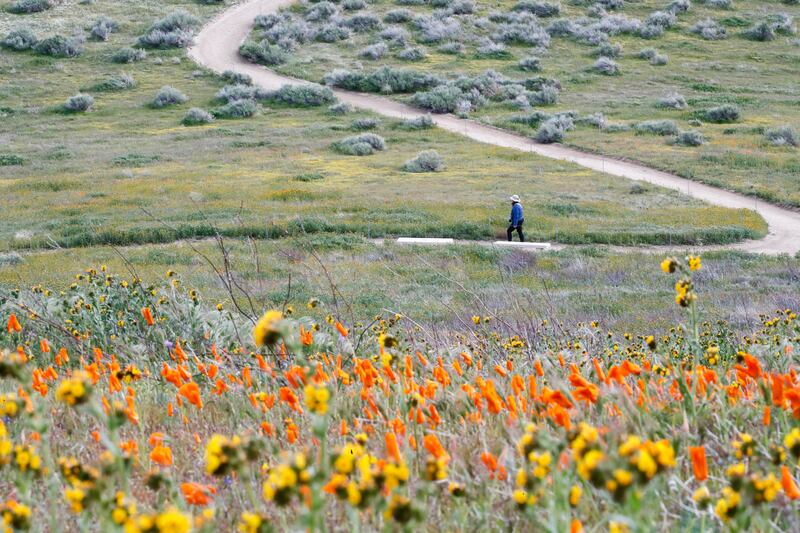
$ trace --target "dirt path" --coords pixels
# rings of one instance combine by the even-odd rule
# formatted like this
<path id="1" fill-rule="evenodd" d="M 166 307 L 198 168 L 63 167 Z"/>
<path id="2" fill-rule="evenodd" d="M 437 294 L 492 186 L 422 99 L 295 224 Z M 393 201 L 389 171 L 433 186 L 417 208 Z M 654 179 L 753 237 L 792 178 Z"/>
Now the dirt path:
<path id="1" fill-rule="evenodd" d="M 723 207 L 752 209 L 759 213 L 769 225 L 769 234 L 763 239 L 743 242 L 725 247 L 720 246 L 708 247 L 716 249 L 725 248 L 766 254 L 797 253 L 800 249 L 800 213 L 763 202 L 751 197 L 689 180 L 639 164 L 588 153 L 556 144 L 539 144 L 526 137 L 451 115 L 434 115 L 434 121 L 438 127 L 470 138 L 479 142 L 535 153 L 542 156 L 571 162 L 587 168 L 628 179 L 642 181 L 663 187 L 680 191 L 692 197 Z M 249 63 L 238 54 L 238 49 L 251 30 L 253 21 L 257 15 L 277 12 L 282 7 L 290 5 L 295 0 L 247 0 L 225 11 L 202 28 L 189 52 L 189 56 L 198 63 L 218 72 L 230 70 L 249 74 L 255 82 L 267 89 L 276 89 L 287 83 L 309 83 L 306 81 L 281 75 L 261 66 Z M 418 109 L 380 96 L 340 90 L 334 90 L 335 94 L 340 101 L 387 116 L 397 118 L 414 118 L 424 113 Z"/>

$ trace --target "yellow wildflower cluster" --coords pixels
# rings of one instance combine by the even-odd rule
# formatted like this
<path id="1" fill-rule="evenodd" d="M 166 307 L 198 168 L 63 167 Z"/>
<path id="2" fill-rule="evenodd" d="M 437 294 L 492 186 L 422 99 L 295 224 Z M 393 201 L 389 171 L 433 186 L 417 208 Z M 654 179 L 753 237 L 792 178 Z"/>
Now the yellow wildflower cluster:
<path id="1" fill-rule="evenodd" d="M 257 438 L 243 438 L 237 435 L 230 437 L 214 434 L 209 440 L 206 446 L 205 453 L 206 473 L 216 476 L 224 476 L 239 471 L 249 463 L 257 459 L 264 443 Z"/>
<path id="2" fill-rule="evenodd" d="M 328 410 L 328 401 L 330 398 L 330 391 L 323 385 L 318 385 L 308 384 L 304 390 L 304 398 L 306 406 L 313 412 L 320 415 L 326 414 Z"/>
<path id="3" fill-rule="evenodd" d="M 268 469 L 268 477 L 263 486 L 263 498 L 280 506 L 288 505 L 295 494 L 300 494 L 301 488 L 307 488 L 312 476 L 312 471 L 309 466 L 306 456 L 302 453 L 295 453 L 290 460 Z"/>
<path id="4" fill-rule="evenodd" d="M 63 380 L 56 391 L 56 399 L 70 406 L 76 406 L 88 402 L 92 390 L 91 379 L 87 372 L 79 371 L 73 374 L 72 378 Z"/>
<path id="5" fill-rule="evenodd" d="M 0 504 L 0 529 L 3 533 L 15 531 L 21 531 L 30 529 L 31 525 L 31 510 L 28 506 L 21 504 L 14 500 L 10 499 Z"/>

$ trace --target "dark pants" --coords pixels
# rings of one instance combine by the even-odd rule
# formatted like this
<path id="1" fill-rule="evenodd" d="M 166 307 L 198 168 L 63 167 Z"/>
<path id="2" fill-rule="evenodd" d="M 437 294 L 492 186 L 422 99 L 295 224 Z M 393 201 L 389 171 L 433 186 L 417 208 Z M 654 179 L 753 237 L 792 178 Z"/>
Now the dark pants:
<path id="1" fill-rule="evenodd" d="M 514 230 L 516 229 L 520 242 L 525 242 L 522 226 L 524 221 L 520 221 L 516 227 L 512 225 L 508 226 L 507 233 L 508 241 L 512 241 L 512 235 Z"/>

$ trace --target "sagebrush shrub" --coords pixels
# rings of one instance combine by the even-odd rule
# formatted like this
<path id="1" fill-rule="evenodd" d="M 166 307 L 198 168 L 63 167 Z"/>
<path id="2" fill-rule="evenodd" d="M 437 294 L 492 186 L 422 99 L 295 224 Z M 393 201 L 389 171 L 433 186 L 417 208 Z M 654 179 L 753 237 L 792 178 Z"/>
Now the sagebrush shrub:
<path id="1" fill-rule="evenodd" d="M 181 92 L 172 86 L 166 85 L 159 90 L 151 103 L 152 107 L 157 108 L 161 108 L 186 102 L 189 99 Z"/>
<path id="2" fill-rule="evenodd" d="M 450 43 L 445 43 L 437 47 L 437 51 L 444 54 L 455 55 L 461 55 L 464 51 L 464 47 L 461 43 L 457 42 L 448 42 Z"/>
<path id="3" fill-rule="evenodd" d="M 741 113 L 737 106 L 730 104 L 726 104 L 716 107 L 707 109 L 703 111 L 702 116 L 706 121 L 714 123 L 730 123 L 738 121 L 740 119 Z"/>
<path id="4" fill-rule="evenodd" d="M 771 22 L 771 26 L 776 33 L 782 35 L 795 35 L 797 32 L 793 17 L 785 13 L 779 13 L 770 18 Z"/>
<path id="5" fill-rule="evenodd" d="M 600 56 L 595 62 L 591 68 L 596 72 L 605 75 L 615 75 L 619 74 L 619 68 L 617 64 L 613 59 L 604 56 Z"/>
<path id="6" fill-rule="evenodd" d="M 232 101 L 220 107 L 213 109 L 212 113 L 215 118 L 230 119 L 238 119 L 252 117 L 258 112 L 258 106 L 255 101 L 249 99 Z"/>
<path id="7" fill-rule="evenodd" d="M 29 14 L 42 12 L 51 8 L 55 5 L 52 0 L 17 0 L 10 5 L 8 9 L 11 13 L 22 14 Z"/>
<path id="8" fill-rule="evenodd" d="M 90 27 L 90 35 L 98 40 L 107 41 L 111 34 L 118 31 L 119 25 L 117 21 L 107 16 L 102 16 Z"/>
<path id="9" fill-rule="evenodd" d="M 687 103 L 684 97 L 677 93 L 671 93 L 659 99 L 657 103 L 657 107 L 665 108 L 670 109 L 684 109 L 688 107 Z"/>
<path id="10" fill-rule="evenodd" d="M 314 40 L 321 42 L 332 43 L 349 39 L 351 34 L 349 30 L 336 24 L 328 24 L 318 29 L 314 36 Z"/>
<path id="11" fill-rule="evenodd" d="M 85 38 L 81 35 L 77 35 L 70 37 L 64 37 L 60 35 L 55 35 L 38 41 L 33 47 L 33 50 L 40 54 L 55 57 L 77 57 L 83 52 Z"/>
<path id="12" fill-rule="evenodd" d="M 411 21 L 415 13 L 407 9 L 394 9 L 389 11 L 388 11 L 384 17 L 383 21 L 390 24 L 403 23 Z"/>
<path id="13" fill-rule="evenodd" d="M 617 43 L 612 43 L 606 42 L 601 44 L 592 51 L 592 55 L 596 57 L 606 57 L 614 59 L 620 57 L 622 53 L 622 46 Z"/>
<path id="14" fill-rule="evenodd" d="M 710 7 L 717 8 L 727 9 L 732 7 L 732 0 L 703 0 L 703 4 Z"/>
<path id="15" fill-rule="evenodd" d="M 662 66 L 668 64 L 668 57 L 666 54 L 656 53 L 650 60 L 650 64 L 656 66 Z"/>
<path id="16" fill-rule="evenodd" d="M 36 45 L 37 39 L 34 33 L 29 28 L 18 28 L 9 32 L 0 42 L 0 46 L 18 51 L 23 51 L 31 49 Z"/>
<path id="17" fill-rule="evenodd" d="M 533 0 L 521 0 L 512 7 L 512 11 L 523 11 L 528 12 L 543 18 L 556 16 L 560 13 L 561 7 L 559 3 Z"/>
<path id="18" fill-rule="evenodd" d="M 119 73 L 121 74 L 114 75 L 94 85 L 92 89 L 96 91 L 116 91 L 129 89 L 135 87 L 136 84 L 134 78 L 130 75 L 126 73 Z"/>
<path id="19" fill-rule="evenodd" d="M 381 137 L 375 134 L 369 133 L 362 134 L 346 138 L 331 145 L 335 151 L 347 155 L 351 155 L 362 156 L 371 155 L 377 151 L 381 151 L 385 149 L 385 140 Z"/>
<path id="20" fill-rule="evenodd" d="M 384 41 L 386 41 L 392 46 L 405 46 L 410 39 L 410 35 L 404 28 L 396 26 L 390 26 L 381 31 L 377 36 Z"/>
<path id="21" fill-rule="evenodd" d="M 651 134 L 664 136 L 669 135 L 674 135 L 678 133 L 678 126 L 674 121 L 662 119 L 663 120 L 654 120 L 644 121 L 636 124 L 634 128 L 637 133 L 646 134 Z"/>
<path id="22" fill-rule="evenodd" d="M 426 54 L 423 48 L 419 47 L 408 47 L 404 49 L 399 51 L 395 55 L 397 58 L 406 61 L 420 61 L 426 58 Z"/>
<path id="23" fill-rule="evenodd" d="M 683 13 L 689 11 L 691 7 L 691 3 L 690 0 L 674 0 L 667 5 L 666 10 L 673 13 Z"/>
<path id="24" fill-rule="evenodd" d="M 335 4 L 328 1 L 323 1 L 313 5 L 307 12 L 304 18 L 309 21 L 319 21 L 328 20 L 332 17 L 337 14 L 338 10 Z M 277 20 L 274 21 L 270 19 L 269 24 L 267 28 L 261 25 L 262 28 L 267 29 L 277 24 Z"/>
<path id="25" fill-rule="evenodd" d="M 541 124 L 538 129 L 535 137 L 538 142 L 548 144 L 562 141 L 567 131 L 573 127 L 573 119 L 564 115 L 560 115 L 548 119 Z"/>
<path id="26" fill-rule="evenodd" d="M 648 16 L 645 21 L 645 24 L 649 26 L 659 26 L 665 29 L 671 28 L 673 26 L 677 23 L 677 18 L 674 12 L 666 11 L 655 11 Z"/>
<path id="27" fill-rule="evenodd" d="M 328 87 L 315 84 L 288 84 L 282 86 L 276 91 L 271 91 L 265 94 L 264 99 L 292 106 L 307 107 L 316 107 L 330 104 L 336 101 L 333 91 Z"/>
<path id="28" fill-rule="evenodd" d="M 363 0 L 345 0 L 341 3 L 343 8 L 348 11 L 355 11 L 363 9 L 366 7 L 366 2 Z"/>
<path id="29" fill-rule="evenodd" d="M 767 21 L 761 21 L 743 32 L 743 35 L 748 39 L 762 42 L 775 40 L 776 35 L 774 29 Z"/>
<path id="30" fill-rule="evenodd" d="M 600 129 L 606 128 L 606 120 L 604 114 L 600 112 L 591 114 L 581 117 L 575 119 L 575 124 L 591 126 Z"/>
<path id="31" fill-rule="evenodd" d="M 641 59 L 650 60 L 655 57 L 658 53 L 655 48 L 648 47 L 641 50 L 637 56 Z"/>
<path id="32" fill-rule="evenodd" d="M 507 43 L 523 44 L 531 46 L 545 48 L 549 47 L 551 38 L 549 33 L 537 22 L 535 18 L 526 19 L 525 17 L 521 17 L 518 21 L 498 25 L 496 32 L 492 35 L 492 39 L 496 41 Z"/>
<path id="33" fill-rule="evenodd" d="M 236 72 L 231 70 L 226 70 L 221 74 L 222 79 L 229 83 L 236 85 L 252 85 L 253 81 L 251 76 L 245 73 Z"/>
<path id="34" fill-rule="evenodd" d="M 381 26 L 381 22 L 375 15 L 369 14 L 357 14 L 348 18 L 343 21 L 344 26 L 356 33 L 364 33 L 378 30 Z"/>
<path id="35" fill-rule="evenodd" d="M 208 124 L 214 121 L 214 115 L 205 110 L 198 107 L 194 107 L 187 111 L 180 123 L 185 126 L 198 126 L 202 124 Z"/>
<path id="36" fill-rule="evenodd" d="M 779 127 L 767 129 L 764 134 L 767 141 L 776 146 L 788 146 L 797 147 L 800 142 L 797 131 L 792 126 L 781 126 Z"/>
<path id="37" fill-rule="evenodd" d="M 353 112 L 353 107 L 349 104 L 344 102 L 340 102 L 328 107 L 328 110 L 332 113 L 336 115 L 343 115 Z"/>
<path id="38" fill-rule="evenodd" d="M 359 118 L 354 120 L 351 124 L 351 129 L 358 131 L 365 131 L 374 129 L 380 126 L 380 120 L 374 118 L 368 117 L 366 118 Z"/>
<path id="39" fill-rule="evenodd" d="M 637 32 L 640 37 L 644 39 L 654 39 L 658 38 L 662 36 L 665 30 L 664 26 L 652 25 L 644 25 Z"/>
<path id="40" fill-rule="evenodd" d="M 91 109 L 94 103 L 94 99 L 91 95 L 85 94 L 77 94 L 68 98 L 65 102 L 63 107 L 66 111 L 73 112 L 85 112 Z"/>
<path id="41" fill-rule="evenodd" d="M 429 91 L 415 93 L 413 100 L 414 104 L 435 113 L 450 113 L 456 111 L 462 102 L 468 102 L 468 98 L 458 86 L 448 84 L 437 86 Z"/>
<path id="42" fill-rule="evenodd" d="M 520 60 L 517 64 L 518 68 L 523 71 L 532 72 L 537 72 L 541 70 L 541 62 L 540 58 L 534 56 L 530 56 Z"/>
<path id="43" fill-rule="evenodd" d="M 157 48 L 180 48 L 189 46 L 192 42 L 193 32 L 199 23 L 199 19 L 185 11 L 181 10 L 172 13 L 157 21 L 149 28 L 145 34 L 139 37 L 139 43 L 142 45 Z"/>
<path id="44" fill-rule="evenodd" d="M 383 42 L 379 42 L 368 46 L 361 50 L 359 55 L 364 58 L 374 60 L 378 60 L 386 54 L 388 50 L 388 45 Z"/>
<path id="45" fill-rule="evenodd" d="M 439 43 L 446 41 L 457 40 L 461 33 L 461 24 L 455 18 L 451 17 L 443 19 L 433 16 L 419 16 L 414 21 L 414 26 L 418 31 L 417 40 L 422 43 Z"/>
<path id="46" fill-rule="evenodd" d="M 413 130 L 421 130 L 430 129 L 434 127 L 434 122 L 430 114 L 425 114 L 427 115 L 422 115 L 413 119 L 407 119 L 401 122 L 398 126 L 400 129 Z"/>
<path id="47" fill-rule="evenodd" d="M 288 58 L 287 52 L 276 45 L 270 44 L 268 40 L 264 39 L 259 42 L 247 41 L 240 46 L 239 54 L 251 62 L 268 66 L 274 66 L 284 63 Z"/>
<path id="48" fill-rule="evenodd" d="M 675 137 L 672 142 L 677 145 L 693 147 L 696 146 L 701 146 L 707 142 L 703 134 L 697 131 L 689 130 L 691 131 L 680 131 Z"/>
<path id="49" fill-rule="evenodd" d="M 473 0 L 456 0 L 450 4 L 447 9 L 446 12 L 453 15 L 464 15 L 473 14 L 475 10 L 475 4 Z"/>
<path id="50" fill-rule="evenodd" d="M 216 95 L 217 99 L 227 102 L 246 99 L 255 99 L 264 95 L 261 89 L 252 85 L 235 84 L 225 86 L 218 91 Z"/>
<path id="51" fill-rule="evenodd" d="M 123 47 L 113 53 L 111 57 L 112 62 L 124 64 L 131 63 L 144 60 L 147 56 L 147 52 L 143 49 L 139 48 Z"/>
<path id="52" fill-rule="evenodd" d="M 727 37 L 727 30 L 720 24 L 711 18 L 707 18 L 699 21 L 690 28 L 690 32 L 700 35 L 703 38 L 709 40 L 719 40 Z"/>
<path id="53" fill-rule="evenodd" d="M 426 150 L 418 153 L 416 157 L 405 162 L 402 169 L 407 172 L 419 173 L 432 172 L 438 172 L 444 169 L 444 165 L 443 158 L 434 150 Z"/>
<path id="54" fill-rule="evenodd" d="M 415 71 L 384 66 L 370 73 L 355 73 L 342 69 L 338 69 L 328 73 L 323 77 L 326 85 L 362 92 L 407 93 L 423 90 L 440 84 L 441 80 L 437 77 L 432 75 Z"/>
<path id="55" fill-rule="evenodd" d="M 290 18 L 280 20 L 271 27 L 263 32 L 263 37 L 273 44 L 279 44 L 283 49 L 290 50 L 294 45 L 294 43 L 304 43 L 310 40 L 314 35 L 314 29 L 304 21 Z"/>
<path id="56" fill-rule="evenodd" d="M 497 43 L 490 40 L 485 41 L 476 48 L 476 57 L 481 58 L 506 59 L 512 56 L 511 52 L 506 47 L 503 43 Z"/>

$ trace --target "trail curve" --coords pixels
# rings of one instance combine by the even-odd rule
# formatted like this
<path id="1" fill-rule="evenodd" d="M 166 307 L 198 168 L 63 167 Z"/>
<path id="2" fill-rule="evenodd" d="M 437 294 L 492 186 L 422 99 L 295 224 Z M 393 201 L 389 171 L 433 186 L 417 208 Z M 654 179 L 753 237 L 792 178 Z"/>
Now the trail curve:
<path id="1" fill-rule="evenodd" d="M 442 129 L 462 135 L 479 142 L 533 153 L 546 157 L 570 162 L 594 170 L 679 191 L 692 197 L 722 207 L 752 209 L 761 215 L 768 224 L 768 235 L 762 239 L 745 241 L 725 246 L 710 246 L 709 249 L 732 249 L 765 254 L 796 254 L 800 249 L 800 213 L 741 194 L 690 180 L 637 163 L 596 155 L 561 145 L 536 143 L 529 138 L 470 120 L 448 114 L 433 116 L 435 124 Z M 217 72 L 228 70 L 249 74 L 256 83 L 270 91 L 288 83 L 309 83 L 308 81 L 282 75 L 264 67 L 250 63 L 238 54 L 239 47 L 249 34 L 255 17 L 260 14 L 275 13 L 281 8 L 291 4 L 296 0 L 246 0 L 227 9 L 203 27 L 188 52 L 190 57 L 199 64 Z M 340 101 L 393 118 L 413 118 L 423 114 L 421 110 L 381 96 L 340 90 L 333 91 Z"/>

